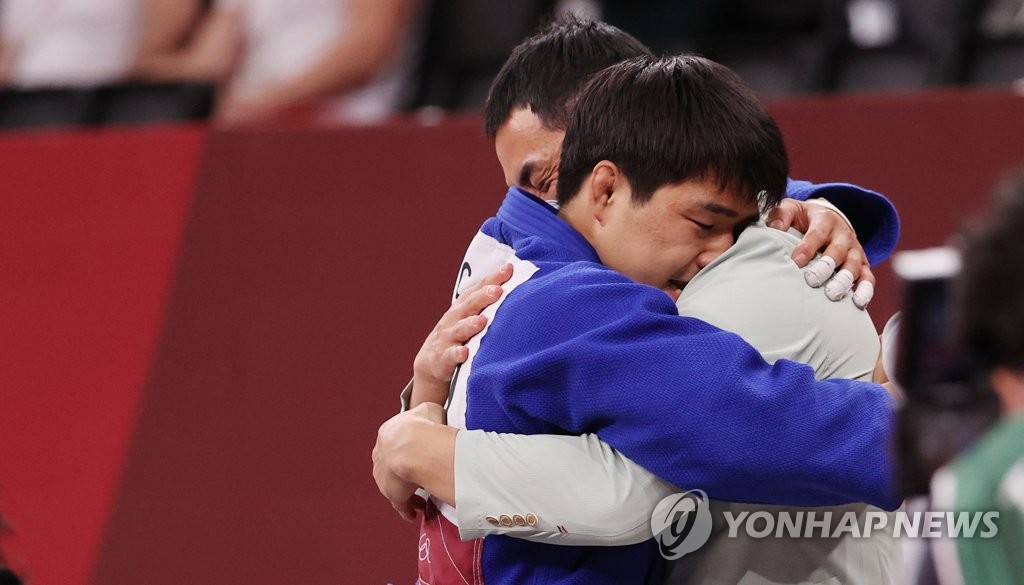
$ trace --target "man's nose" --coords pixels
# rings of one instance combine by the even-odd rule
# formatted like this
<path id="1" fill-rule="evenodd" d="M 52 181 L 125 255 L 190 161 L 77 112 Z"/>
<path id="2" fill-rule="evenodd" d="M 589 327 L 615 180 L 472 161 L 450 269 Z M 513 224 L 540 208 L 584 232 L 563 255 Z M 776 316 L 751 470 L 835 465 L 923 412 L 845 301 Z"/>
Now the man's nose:
<path id="1" fill-rule="evenodd" d="M 734 235 L 730 232 L 724 233 L 717 237 L 709 241 L 707 247 L 697 256 L 696 263 L 700 271 L 717 258 L 734 244 Z"/>

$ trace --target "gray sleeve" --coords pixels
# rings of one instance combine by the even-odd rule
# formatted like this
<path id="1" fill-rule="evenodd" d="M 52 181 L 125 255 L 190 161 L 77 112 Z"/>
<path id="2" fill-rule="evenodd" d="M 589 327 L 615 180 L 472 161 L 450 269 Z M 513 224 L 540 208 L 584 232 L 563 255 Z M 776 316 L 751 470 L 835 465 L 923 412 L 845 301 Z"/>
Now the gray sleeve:
<path id="1" fill-rule="evenodd" d="M 652 537 L 650 518 L 656 504 L 665 497 L 680 490 L 650 473 L 593 435 L 576 436 L 500 434 L 476 430 L 458 432 L 455 451 L 455 491 L 460 534 L 464 540 L 492 534 L 505 534 L 547 544 L 615 546 L 639 543 Z"/>
<path id="2" fill-rule="evenodd" d="M 413 387 L 413 379 L 411 379 L 407 384 L 402 391 L 400 395 L 400 399 L 401 407 L 400 412 L 404 412 L 410 409 L 409 405 L 411 398 L 411 394 Z"/>

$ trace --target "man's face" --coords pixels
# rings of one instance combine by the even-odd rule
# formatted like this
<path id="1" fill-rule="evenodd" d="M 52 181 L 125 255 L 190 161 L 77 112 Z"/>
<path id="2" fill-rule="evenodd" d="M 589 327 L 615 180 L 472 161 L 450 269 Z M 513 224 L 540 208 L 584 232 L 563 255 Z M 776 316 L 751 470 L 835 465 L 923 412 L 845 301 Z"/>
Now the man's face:
<path id="1" fill-rule="evenodd" d="M 546 199 L 554 199 L 555 189 L 564 131 L 550 129 L 545 127 L 538 116 L 529 108 L 520 108 L 513 111 L 508 120 L 498 129 L 495 139 L 495 149 L 508 186 L 517 186 L 539 197 Z"/>
<path id="2" fill-rule="evenodd" d="M 683 288 L 697 273 L 734 243 L 736 233 L 759 218 L 757 203 L 741 200 L 729 189 L 720 189 L 715 178 L 690 180 L 660 187 L 646 204 L 637 207 L 630 199 L 631 189 L 626 185 L 610 194 L 602 218 L 593 231 L 591 241 L 604 264 L 624 274 L 637 282 L 663 289 L 673 300 L 677 300 Z"/>

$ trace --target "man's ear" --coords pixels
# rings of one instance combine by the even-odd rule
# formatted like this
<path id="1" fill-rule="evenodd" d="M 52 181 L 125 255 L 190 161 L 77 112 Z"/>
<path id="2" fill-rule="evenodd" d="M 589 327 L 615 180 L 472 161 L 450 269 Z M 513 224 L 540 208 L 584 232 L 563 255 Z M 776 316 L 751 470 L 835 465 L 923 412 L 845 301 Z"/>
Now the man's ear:
<path id="1" fill-rule="evenodd" d="M 621 187 L 623 177 L 616 164 L 606 160 L 598 162 L 592 170 L 589 181 L 590 185 L 589 196 L 595 219 L 600 223 L 604 223 L 607 210 L 614 203 L 618 202 L 618 197 L 613 197 L 616 193 L 616 188 Z"/>

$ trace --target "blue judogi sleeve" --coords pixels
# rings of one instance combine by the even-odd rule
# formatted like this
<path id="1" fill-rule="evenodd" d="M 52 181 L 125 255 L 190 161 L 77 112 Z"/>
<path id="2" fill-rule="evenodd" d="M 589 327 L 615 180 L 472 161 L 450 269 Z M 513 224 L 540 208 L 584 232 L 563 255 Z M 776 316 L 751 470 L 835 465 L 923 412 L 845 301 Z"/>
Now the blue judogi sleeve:
<path id="1" fill-rule="evenodd" d="M 739 337 L 694 319 L 681 318 L 667 295 L 594 263 L 580 262 L 536 277 L 511 293 L 496 316 L 479 350 L 469 382 L 467 427 L 502 432 L 568 434 L 593 433 L 647 469 L 683 489 L 702 488 L 713 498 L 733 501 L 806 506 L 864 502 L 892 510 L 900 503 L 893 493 L 888 453 L 894 402 L 881 386 L 844 380 L 815 382 L 811 367 L 783 360 L 771 367 Z"/>
<path id="2" fill-rule="evenodd" d="M 894 205 L 884 196 L 876 192 L 846 183 L 834 183 L 814 184 L 809 182 L 789 179 L 785 196 L 801 201 L 820 197 L 826 199 L 842 211 L 850 221 L 866 254 L 871 265 L 875 265 L 887 259 L 893 251 L 899 238 L 900 226 L 898 215 Z"/>

